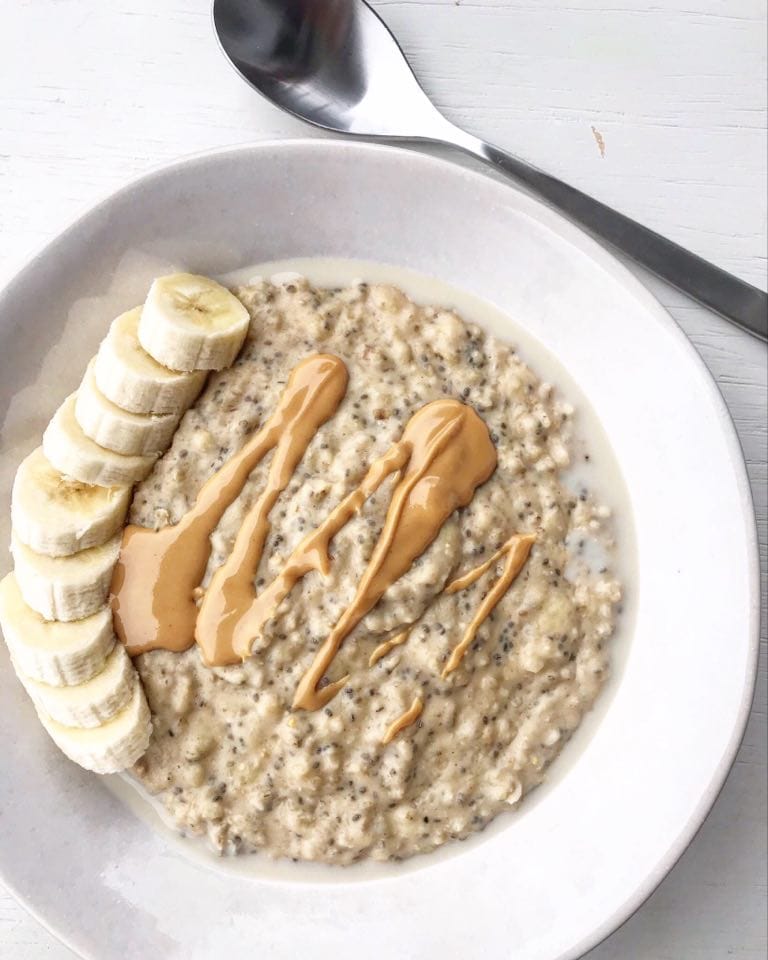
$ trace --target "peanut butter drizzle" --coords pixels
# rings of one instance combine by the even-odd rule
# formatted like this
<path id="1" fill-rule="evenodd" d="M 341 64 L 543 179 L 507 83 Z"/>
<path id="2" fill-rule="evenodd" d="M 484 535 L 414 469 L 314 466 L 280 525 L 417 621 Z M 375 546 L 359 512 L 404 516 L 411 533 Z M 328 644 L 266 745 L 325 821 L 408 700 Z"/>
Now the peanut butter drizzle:
<path id="1" fill-rule="evenodd" d="M 382 739 L 380 744 L 385 745 L 391 742 L 398 733 L 413 723 L 421 715 L 423 708 L 423 702 L 418 696 L 414 699 L 410 708 L 399 717 L 389 726 Z"/>
<path id="2" fill-rule="evenodd" d="M 455 400 L 439 400 L 426 405 L 413 416 L 406 427 L 399 445 L 404 445 L 410 455 L 391 499 L 383 529 L 352 601 L 317 652 L 311 665 L 300 681 L 293 702 L 294 709 L 316 710 L 330 701 L 346 683 L 346 676 L 318 690 L 317 685 L 325 675 L 344 640 L 377 603 L 389 586 L 398 580 L 435 539 L 445 521 L 456 509 L 469 503 L 477 487 L 488 479 L 496 468 L 497 455 L 485 424 L 473 410 Z"/>
<path id="3" fill-rule="evenodd" d="M 503 597 L 525 564 L 536 536 L 526 534 L 513 536 L 488 560 L 473 570 L 449 584 L 444 591 L 448 594 L 455 593 L 471 585 L 506 553 L 506 560 L 501 574 L 478 608 L 477 612 L 468 626 L 461 641 L 453 650 L 441 674 L 444 679 L 458 667 L 466 651 L 474 640 L 478 630 Z"/>
<path id="4" fill-rule="evenodd" d="M 116 631 L 131 656 L 158 648 L 181 652 L 193 644 L 198 613 L 194 594 L 203 578 L 211 550 L 210 537 L 228 507 L 238 497 L 252 469 L 274 448 L 275 452 L 267 484 L 245 523 L 254 542 L 238 537 L 244 579 L 252 577 L 269 529 L 268 514 L 319 426 L 333 415 L 347 390 L 348 374 L 344 363 L 336 356 L 319 354 L 305 360 L 293 370 L 275 411 L 262 428 L 204 484 L 193 506 L 178 524 L 156 531 L 133 525 L 125 528 L 120 555 L 111 586 L 111 599 Z M 239 579 L 234 589 L 243 588 Z"/>
<path id="5" fill-rule="evenodd" d="M 239 621 L 234 631 L 234 652 L 242 661 L 250 655 L 253 642 L 281 603 L 301 578 L 311 571 L 318 571 L 326 576 L 330 571 L 329 546 L 332 539 L 360 509 L 365 502 L 379 487 L 389 475 L 401 469 L 408 459 L 409 451 L 405 445 L 397 444 L 389 449 L 385 455 L 374 462 L 360 485 L 345 498 L 318 527 L 297 546 L 276 578 L 239 613 Z"/>
<path id="6" fill-rule="evenodd" d="M 374 649 L 369 659 L 369 667 L 373 667 L 377 662 L 388 654 L 393 649 L 406 642 L 410 634 L 412 627 L 409 627 L 390 639 L 382 643 Z"/>
<path id="7" fill-rule="evenodd" d="M 520 539 L 520 535 L 514 535 L 499 548 L 489 559 L 470 571 L 454 580 L 443 589 L 442 594 L 449 595 L 462 591 L 472 585 L 490 569 L 496 562 L 509 553 L 516 542 Z M 369 668 L 373 666 L 393 649 L 405 643 L 408 639 L 416 624 L 414 623 L 390 639 L 382 643 L 374 649 L 369 660 Z M 508 589 L 525 561 L 523 560 L 515 574 L 507 580 L 505 589 Z M 492 612 L 489 608 L 482 620 L 484 620 Z M 531 537 L 532 543 L 536 537 Z M 501 595 L 495 605 L 501 600 Z"/>
<path id="8" fill-rule="evenodd" d="M 195 636 L 206 665 L 224 665 L 242 661 L 232 646 L 242 612 L 257 598 L 253 580 L 262 557 L 264 545 L 270 529 L 268 517 L 281 492 L 285 489 L 318 428 L 334 414 L 346 391 L 348 376 L 346 368 L 342 361 L 333 356 L 333 372 L 325 375 L 322 387 L 307 394 L 307 400 L 291 421 L 290 429 L 282 433 L 273 456 L 265 488 L 248 513 L 237 535 L 232 552 L 222 566 L 214 573 L 197 616 Z"/>

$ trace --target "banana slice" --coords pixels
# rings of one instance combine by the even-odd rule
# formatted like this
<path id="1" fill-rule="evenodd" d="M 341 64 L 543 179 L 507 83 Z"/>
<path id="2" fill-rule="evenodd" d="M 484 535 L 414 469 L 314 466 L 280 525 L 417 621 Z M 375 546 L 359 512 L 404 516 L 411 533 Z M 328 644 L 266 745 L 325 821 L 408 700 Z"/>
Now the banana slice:
<path id="1" fill-rule="evenodd" d="M 137 678 L 136 671 L 122 643 L 116 643 L 99 673 L 80 684 L 69 686 L 54 686 L 29 678 L 14 661 L 14 666 L 18 676 L 36 706 L 45 712 L 52 720 L 69 727 L 93 728 L 108 722 L 126 707 L 132 696 Z"/>
<path id="2" fill-rule="evenodd" d="M 124 455 L 104 448 L 85 435 L 75 416 L 76 394 L 71 394 L 58 409 L 44 432 L 42 445 L 45 455 L 52 465 L 63 474 L 87 484 L 109 487 L 119 485 L 130 485 L 144 478 L 150 471 L 156 458 L 150 456 Z"/>
<path id="3" fill-rule="evenodd" d="M 60 724 L 38 707 L 37 711 L 40 721 L 56 744 L 66 756 L 84 768 L 100 774 L 116 773 L 133 765 L 146 751 L 151 735 L 151 724 L 150 713 L 142 687 L 137 677 L 134 682 L 130 701 L 121 711 L 105 724 L 90 728 L 71 727 Z"/>
<path id="4" fill-rule="evenodd" d="M 223 286 L 207 278 L 185 273 L 180 273 L 158 278 L 152 283 L 139 321 L 138 338 L 143 348 L 158 362 L 172 369 L 185 371 L 200 370 L 219 370 L 231 365 L 240 350 L 249 326 L 249 314 L 241 302 Z"/>
<path id="5" fill-rule="evenodd" d="M 21 542 L 16 533 L 12 530 L 11 549 L 14 560 L 16 580 L 25 602 L 44 619 L 68 622 L 88 617 L 106 604 L 113 571 L 119 555 L 122 534 L 117 534 L 104 544 L 64 557 L 51 557 L 35 552 Z"/>
<path id="6" fill-rule="evenodd" d="M 118 316 L 113 322 L 106 337 L 100 346 L 94 364 L 94 378 L 98 389 L 106 398 L 124 410 L 139 414 L 171 415 L 180 416 L 193 402 L 203 387 L 207 375 L 205 371 L 182 373 L 165 368 L 143 350 L 138 339 L 138 329 L 142 308 L 138 307 Z"/>
<path id="7" fill-rule="evenodd" d="M 94 486 L 64 477 L 46 458 L 42 448 L 37 448 L 19 466 L 14 480 L 11 509 L 12 524 L 18 540 L 36 552 L 55 557 L 66 556 L 106 542 L 121 528 L 128 508 L 131 491 L 129 486 Z"/>
<path id="8" fill-rule="evenodd" d="M 104 396 L 98 388 L 94 375 L 94 360 L 89 363 L 76 395 L 74 411 L 76 419 L 86 436 L 101 446 L 120 454 L 146 456 L 159 455 L 168 447 L 175 431 L 179 417 L 173 414 L 155 415 L 136 414 L 122 409 Z"/>
<path id="9" fill-rule="evenodd" d="M 13 660 L 26 677 L 57 687 L 83 683 L 100 672 L 115 643 L 111 611 L 107 606 L 87 618 L 70 623 L 48 622 L 26 604 L 19 589 L 15 575 L 11 572 L 0 583 L 0 625 Z"/>

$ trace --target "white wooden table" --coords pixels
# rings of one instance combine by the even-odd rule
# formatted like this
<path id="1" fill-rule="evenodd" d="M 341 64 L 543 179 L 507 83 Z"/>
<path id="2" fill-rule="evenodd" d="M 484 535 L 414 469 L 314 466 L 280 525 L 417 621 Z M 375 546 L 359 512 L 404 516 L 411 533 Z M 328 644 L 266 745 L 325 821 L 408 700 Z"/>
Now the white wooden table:
<path id="1" fill-rule="evenodd" d="M 431 95 L 453 120 L 505 146 L 760 286 L 766 282 L 766 0 L 449 0 L 376 0 L 375 5 L 394 28 Z M 185 153 L 259 139 L 308 135 L 308 130 L 269 107 L 235 77 L 213 42 L 207 0 L 0 0 L 0 286 L 31 253 L 102 195 L 149 168 Z M 649 902 L 616 934 L 590 954 L 590 960 L 764 960 L 766 953 L 766 661 L 764 648 L 757 694 L 745 740 L 723 793 L 697 839 Z M 766 560 L 766 348 L 659 283 L 642 276 L 695 343 L 723 391 L 739 431 L 749 467 L 758 514 L 764 575 Z M 62 960 L 73 957 L 0 887 L 0 956 L 6 960 Z"/>

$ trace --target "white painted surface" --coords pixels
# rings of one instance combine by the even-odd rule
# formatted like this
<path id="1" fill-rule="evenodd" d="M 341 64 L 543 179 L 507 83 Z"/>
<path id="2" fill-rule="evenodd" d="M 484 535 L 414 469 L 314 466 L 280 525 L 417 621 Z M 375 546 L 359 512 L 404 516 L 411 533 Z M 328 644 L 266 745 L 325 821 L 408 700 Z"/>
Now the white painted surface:
<path id="1" fill-rule="evenodd" d="M 764 288 L 766 281 L 766 15 L 764 0 L 665 0 L 652 6 L 627 0 L 380 0 L 375 4 L 396 31 L 430 93 L 452 120 L 515 151 Z M 97 198 L 149 167 L 191 151 L 270 137 L 306 135 L 306 128 L 274 111 L 238 81 L 217 50 L 211 35 L 207 0 L 120 0 L 99 6 L 82 0 L 0 0 L 0 285 L 28 255 Z M 762 960 L 766 952 L 766 661 L 764 649 L 756 700 L 745 741 L 726 787 L 698 838 L 651 900 L 626 926 L 590 955 L 590 960 L 722 960 Z M 719 383 L 739 429 L 753 483 L 765 573 L 767 496 L 766 348 L 656 282 L 643 277 L 692 338 Z M 0 956 L 9 960 L 61 960 L 72 957 L 0 888 Z M 604 138 L 605 156 L 601 157 L 593 126 Z"/>

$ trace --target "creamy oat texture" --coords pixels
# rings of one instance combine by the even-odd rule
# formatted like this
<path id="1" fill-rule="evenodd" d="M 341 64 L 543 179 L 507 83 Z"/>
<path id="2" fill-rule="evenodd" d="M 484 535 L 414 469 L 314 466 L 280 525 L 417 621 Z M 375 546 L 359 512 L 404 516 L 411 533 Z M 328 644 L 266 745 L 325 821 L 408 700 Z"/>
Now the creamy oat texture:
<path id="1" fill-rule="evenodd" d="M 572 408 L 520 361 L 513 350 L 446 310 L 414 305 L 394 287 L 358 285 L 336 290 L 315 289 L 302 279 L 286 278 L 236 289 L 252 316 L 249 338 L 234 368 L 212 376 L 204 393 L 183 419 L 169 451 L 136 491 L 130 521 L 157 528 L 181 519 L 202 485 L 270 414 L 293 367 L 313 352 L 336 353 L 349 366 L 349 390 L 335 417 L 319 430 L 271 517 L 272 529 L 255 584 L 263 587 L 277 574 L 290 552 L 362 478 L 369 464 L 399 438 L 409 416 L 429 401 L 450 395 L 471 404 L 485 420 L 498 450 L 498 469 L 466 509 L 452 515 L 433 544 L 346 640 L 332 667 L 332 680 L 349 673 L 348 684 L 323 711 L 290 711 L 297 683 L 352 596 L 381 528 L 395 477 L 389 479 L 331 544 L 332 570 L 327 580 L 313 571 L 298 584 L 268 624 L 253 656 L 241 666 L 206 669 L 195 646 L 182 654 L 154 650 L 136 659 L 153 713 L 152 745 L 133 771 L 186 834 L 203 835 L 221 852 L 251 852 L 344 864 L 366 857 L 379 860 L 404 858 L 481 829 L 536 785 L 602 687 L 607 668 L 606 642 L 612 631 L 621 591 L 613 573 L 609 513 L 584 490 L 569 490 L 561 480 L 572 450 Z M 441 680 L 440 671 L 499 571 L 495 567 L 464 593 L 440 595 L 447 581 L 478 565 L 514 533 L 536 533 L 537 540 L 526 565 L 454 673 Z M 204 585 L 229 553 L 242 520 L 266 479 L 269 456 L 255 471 L 213 536 L 213 550 Z M 387 729 L 419 696 L 425 705 L 419 719 L 384 746 L 381 741 Z M 409 639 L 369 669 L 372 650 L 413 623 Z M 595 543 L 602 558 L 597 570 L 585 560 Z"/>

